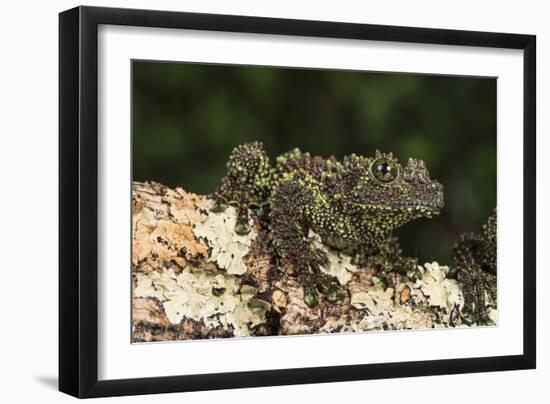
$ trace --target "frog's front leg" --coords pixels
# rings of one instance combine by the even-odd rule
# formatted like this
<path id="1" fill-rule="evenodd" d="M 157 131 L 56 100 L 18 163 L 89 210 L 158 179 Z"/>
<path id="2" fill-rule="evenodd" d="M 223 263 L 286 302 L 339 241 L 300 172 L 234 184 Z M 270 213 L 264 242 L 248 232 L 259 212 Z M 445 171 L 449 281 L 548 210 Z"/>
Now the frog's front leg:
<path id="1" fill-rule="evenodd" d="M 239 235 L 247 235 L 251 230 L 249 214 L 248 206 L 240 206 L 237 210 L 237 218 L 235 228 L 235 233 Z"/>
<path id="2" fill-rule="evenodd" d="M 249 210 L 247 202 L 242 202 L 236 205 L 237 213 L 237 217 L 235 226 L 234 230 L 236 234 L 241 235 L 247 235 L 251 231 Z M 225 211 L 228 207 L 228 205 L 223 198 L 215 195 L 213 205 L 211 209 L 214 213 L 220 213 Z"/>
<path id="3" fill-rule="evenodd" d="M 242 235 L 248 234 L 251 230 L 249 219 L 249 208 L 263 206 L 271 192 L 271 166 L 267 155 L 260 142 L 253 142 L 236 147 L 231 154 L 227 166 L 227 174 L 212 196 L 214 203 L 211 211 L 218 212 L 224 211 L 229 206 L 236 207 L 238 216 L 235 227 L 235 233 Z"/>
<path id="4" fill-rule="evenodd" d="M 342 296 L 333 279 L 323 273 L 319 267 L 328 267 L 328 258 L 325 252 L 317 247 L 313 239 L 308 237 L 308 209 L 315 202 L 315 192 L 304 186 L 302 181 L 292 178 L 280 182 L 275 190 L 271 203 L 271 233 L 273 241 L 273 245 L 279 256 L 289 261 L 293 266 L 295 272 L 304 287 L 304 302 L 311 307 L 315 307 L 319 302 L 318 291 L 327 295 L 327 299 L 332 302 L 340 300 Z"/>
<path id="5" fill-rule="evenodd" d="M 213 204 L 210 210 L 215 213 L 221 213 L 225 211 L 228 207 L 228 205 L 224 199 L 219 195 L 215 194 L 213 197 Z"/>

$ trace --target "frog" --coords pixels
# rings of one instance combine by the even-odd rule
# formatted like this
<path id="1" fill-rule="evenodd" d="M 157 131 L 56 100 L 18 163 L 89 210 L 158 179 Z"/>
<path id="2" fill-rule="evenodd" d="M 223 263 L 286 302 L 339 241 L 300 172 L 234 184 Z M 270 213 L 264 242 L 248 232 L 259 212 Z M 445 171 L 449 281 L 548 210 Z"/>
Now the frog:
<path id="1" fill-rule="evenodd" d="M 462 310 L 464 319 L 467 323 L 481 325 L 493 325 L 494 322 L 490 315 L 491 309 L 496 309 L 497 299 L 497 209 L 496 207 L 483 225 L 481 233 L 466 232 L 461 235 L 453 248 L 453 258 L 455 265 L 454 271 L 457 281 L 461 284 L 464 295 L 464 306 Z"/>
<path id="2" fill-rule="evenodd" d="M 214 212 L 224 210 L 228 205 L 237 208 L 237 219 L 234 232 L 241 235 L 250 232 L 250 211 L 266 218 L 274 249 L 280 258 L 289 262 L 303 283 L 305 303 L 311 307 L 317 306 L 321 294 L 333 303 L 343 298 L 343 293 L 336 281 L 320 269 L 328 265 L 326 253 L 315 244 L 313 234 L 320 237 L 324 245 L 350 255 L 356 263 L 384 261 L 384 252 L 396 250 L 393 231 L 411 221 L 420 218 L 431 218 L 439 214 L 444 206 L 443 185 L 431 178 L 425 163 L 419 159 L 409 158 L 407 165 L 401 165 L 393 154 L 377 151 L 371 156 L 351 154 L 339 160 L 332 156 L 326 158 L 312 155 L 295 148 L 279 156 L 272 163 L 261 142 L 257 141 L 234 147 L 227 164 L 227 173 L 212 196 Z"/>

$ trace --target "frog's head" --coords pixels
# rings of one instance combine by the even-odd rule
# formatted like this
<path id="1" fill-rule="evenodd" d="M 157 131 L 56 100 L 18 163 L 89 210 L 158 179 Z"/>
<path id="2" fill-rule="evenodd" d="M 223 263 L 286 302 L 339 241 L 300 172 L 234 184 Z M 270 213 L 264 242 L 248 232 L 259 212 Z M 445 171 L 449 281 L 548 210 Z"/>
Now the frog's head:
<path id="1" fill-rule="evenodd" d="M 377 151 L 374 157 L 364 157 L 353 155 L 345 157 L 341 179 L 347 186 L 346 205 L 354 211 L 363 212 L 366 220 L 375 220 L 383 227 L 394 228 L 416 218 L 423 217 L 432 217 L 438 214 L 444 205 L 443 194 L 443 186 L 438 182 L 431 179 L 428 171 L 423 161 L 410 158 L 406 166 L 402 166 L 391 153 L 387 154 Z"/>

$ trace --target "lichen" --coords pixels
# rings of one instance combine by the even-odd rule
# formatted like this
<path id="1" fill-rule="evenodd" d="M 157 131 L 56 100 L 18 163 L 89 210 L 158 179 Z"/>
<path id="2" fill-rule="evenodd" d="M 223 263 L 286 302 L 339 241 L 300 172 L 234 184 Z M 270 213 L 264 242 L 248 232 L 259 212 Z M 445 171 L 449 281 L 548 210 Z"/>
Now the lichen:
<path id="1" fill-rule="evenodd" d="M 235 327 L 235 336 L 249 336 L 251 331 L 257 326 L 266 322 L 265 314 L 271 309 L 271 304 L 255 297 L 256 288 L 246 285 L 241 288 L 241 301 L 233 311 L 227 315 L 227 321 Z"/>
<path id="2" fill-rule="evenodd" d="M 342 252 L 327 246 L 322 243 L 321 237 L 311 230 L 310 231 L 309 236 L 314 242 L 315 246 L 325 252 L 328 258 L 327 265 L 320 265 L 321 271 L 326 274 L 335 277 L 341 285 L 347 285 L 352 278 L 353 274 L 358 271 L 358 267 L 351 263 L 352 257 Z"/>
<path id="3" fill-rule="evenodd" d="M 186 192 L 180 188 L 171 189 L 157 183 L 133 183 L 133 233 L 132 270 L 134 286 L 133 299 L 133 342 L 189 339 L 372 331 L 378 330 L 416 329 L 496 324 L 498 314 L 496 308 L 496 218 L 491 218 L 481 234 L 471 238 L 463 237 L 457 251 L 463 265 L 450 268 L 434 262 L 418 266 L 413 258 L 403 257 L 397 239 L 389 236 L 376 252 L 362 260 L 358 252 L 335 247 L 305 222 L 293 221 L 300 232 L 292 233 L 286 242 L 295 241 L 302 246 L 293 250 L 296 256 L 283 255 L 276 244 L 282 242 L 273 232 L 273 210 L 263 217 L 257 206 L 245 214 L 232 206 L 216 213 L 215 199 Z M 479 307 L 474 299 L 481 299 L 486 311 L 481 323 L 472 316 L 472 308 Z M 302 163 L 313 169 L 329 163 L 303 155 Z M 289 208 L 303 202 L 290 192 L 283 194 Z M 234 228 L 243 217 L 247 218 L 246 227 L 250 230 L 245 234 L 237 233 Z M 303 265 L 319 265 L 316 271 L 304 270 Z M 280 231 L 290 228 L 279 217 Z M 286 162 L 298 164 L 288 154 Z M 305 212 L 297 210 L 295 219 Z M 299 255 L 303 248 L 309 254 Z"/>
<path id="4" fill-rule="evenodd" d="M 418 268 L 421 276 L 415 283 L 409 281 L 399 284 L 396 289 L 379 284 L 371 287 L 366 291 L 352 294 L 351 299 L 351 306 L 368 312 L 365 316 L 354 328 L 358 330 L 387 329 L 411 329 L 455 326 L 460 324 L 458 313 L 464 301 L 456 280 L 446 278 L 449 268 L 433 262 Z"/>
<path id="5" fill-rule="evenodd" d="M 208 260 L 214 262 L 221 268 L 226 270 L 228 274 L 235 275 L 241 275 L 245 273 L 247 269 L 246 265 L 243 259 L 249 251 L 252 242 L 255 238 L 257 234 L 253 228 L 247 235 L 240 235 L 234 232 L 234 228 L 236 224 L 238 215 L 236 209 L 231 207 L 220 213 L 216 213 L 211 210 L 213 201 L 207 201 L 204 206 L 210 210 L 206 220 L 196 225 L 193 231 L 196 236 L 205 241 L 211 250 Z M 253 219 L 249 219 L 251 227 Z"/>
<path id="6" fill-rule="evenodd" d="M 173 324 L 179 324 L 185 318 L 203 322 L 210 329 L 221 325 L 226 329 L 231 327 L 235 336 L 250 336 L 253 328 L 266 321 L 265 314 L 271 308 L 270 304 L 255 297 L 255 289 L 248 286 L 239 287 L 237 278 L 223 273 L 213 273 L 188 266 L 179 273 L 170 268 L 162 271 L 152 271 L 148 273 L 138 273 L 134 294 L 134 298 L 155 298 L 162 303 L 167 319 Z"/>
<path id="7" fill-rule="evenodd" d="M 415 286 L 420 288 L 425 296 L 427 296 L 429 306 L 437 306 L 441 308 L 450 310 L 456 306 L 464 307 L 464 298 L 456 280 L 446 278 L 450 268 L 446 266 L 441 266 L 436 262 L 426 263 L 424 267 L 418 266 L 423 278 L 417 280 Z"/>
<path id="8" fill-rule="evenodd" d="M 222 314 L 234 310 L 240 301 L 240 296 L 236 295 L 237 285 L 235 278 L 218 274 L 209 273 L 204 271 L 193 271 L 189 266 L 177 274 L 170 268 L 160 272 L 154 271 L 144 274 L 137 274 L 137 285 L 134 291 L 134 297 L 154 297 L 162 302 L 169 321 L 174 324 L 179 324 L 183 317 L 204 321 L 217 314 Z M 221 291 L 218 293 L 213 291 Z"/>

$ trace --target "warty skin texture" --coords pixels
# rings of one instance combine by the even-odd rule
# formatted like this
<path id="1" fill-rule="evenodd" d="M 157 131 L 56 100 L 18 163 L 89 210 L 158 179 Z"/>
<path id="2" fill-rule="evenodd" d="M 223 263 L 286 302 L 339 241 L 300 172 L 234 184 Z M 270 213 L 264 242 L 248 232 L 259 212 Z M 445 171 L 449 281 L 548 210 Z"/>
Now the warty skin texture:
<path id="1" fill-rule="evenodd" d="M 352 154 L 339 161 L 333 157 L 323 158 L 294 149 L 276 158 L 273 166 L 259 141 L 235 147 L 230 157 L 227 166 L 227 173 L 213 196 L 215 203 L 214 210 L 222 210 L 228 205 L 237 206 L 239 214 L 235 231 L 241 235 L 250 231 L 248 216 L 250 208 L 267 219 L 273 246 L 280 257 L 291 262 L 297 273 L 303 280 L 305 295 L 304 299 L 309 306 L 315 306 L 318 302 L 317 292 L 331 296 L 331 301 L 337 301 L 340 296 L 336 282 L 319 270 L 319 266 L 327 265 L 326 255 L 307 237 L 310 229 L 320 236 L 324 244 L 354 256 L 358 263 L 386 262 L 385 255 L 391 250 L 395 268 L 382 268 L 394 270 L 401 266 L 415 266 L 414 260 L 401 258 L 399 250 L 391 236 L 393 230 L 415 219 L 436 216 L 443 207 L 443 186 L 431 178 L 423 161 L 410 159 L 406 166 L 402 166 L 393 155 L 377 152 L 371 158 Z"/>
<path id="2" fill-rule="evenodd" d="M 492 324 L 489 314 L 488 301 L 492 302 L 495 310 L 497 301 L 497 215 L 495 210 L 484 225 L 482 234 L 464 233 L 454 247 L 453 256 L 456 266 L 456 278 L 463 286 L 465 300 L 464 315 L 472 323 L 483 325 Z"/>

